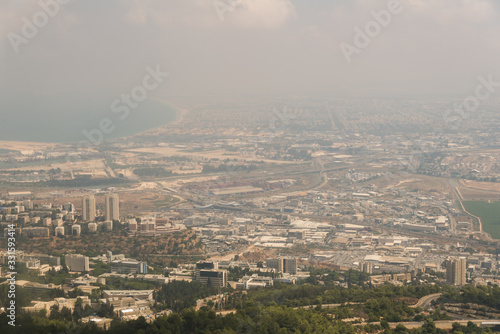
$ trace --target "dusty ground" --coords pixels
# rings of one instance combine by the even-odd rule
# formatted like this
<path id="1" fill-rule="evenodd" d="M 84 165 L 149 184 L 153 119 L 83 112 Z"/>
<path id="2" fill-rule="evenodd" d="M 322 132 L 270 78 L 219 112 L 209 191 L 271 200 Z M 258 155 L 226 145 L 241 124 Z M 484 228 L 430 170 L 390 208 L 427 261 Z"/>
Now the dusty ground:
<path id="1" fill-rule="evenodd" d="M 416 189 L 425 193 L 429 193 L 433 196 L 438 196 L 440 197 L 444 195 L 451 194 L 451 190 L 446 180 L 446 179 L 421 175 L 401 174 L 402 175 L 393 174 L 369 181 L 369 182 L 380 187 L 395 188 L 406 189 L 411 190 Z"/>
<path id="2" fill-rule="evenodd" d="M 473 200 L 500 200 L 500 192 L 493 192 L 483 191 L 475 189 L 469 188 L 460 187 L 458 188 L 462 196 L 464 201 Z"/>
<path id="3" fill-rule="evenodd" d="M 463 180 L 459 182 L 465 186 L 465 187 L 477 189 L 481 190 L 494 191 L 500 192 L 500 183 L 488 182 L 480 182 L 467 180 Z"/>
<path id="4" fill-rule="evenodd" d="M 26 142 L 8 141 L 0 141 L 0 149 L 14 150 L 18 151 L 37 150 L 45 150 L 50 148 L 54 148 L 58 146 L 61 146 L 61 144 L 49 143 Z"/>
<path id="5" fill-rule="evenodd" d="M 159 212 L 161 208 L 165 209 L 172 205 L 180 203 L 182 200 L 178 197 L 154 193 L 154 190 L 148 189 L 143 190 L 145 191 L 139 192 L 122 191 L 118 192 L 120 203 L 120 215 L 125 216 L 128 214 L 136 214 L 140 216 L 142 214 L 150 214 L 153 212 Z M 45 196 L 48 198 L 44 200 L 35 200 L 34 204 L 46 204 L 51 203 L 55 205 L 61 205 L 70 202 L 74 204 L 77 211 L 81 211 L 82 207 L 82 198 L 85 192 L 77 190 L 64 192 L 64 190 L 59 191 L 55 190 L 51 190 L 50 192 L 37 193 L 37 197 L 41 196 Z M 104 210 L 105 202 L 105 194 L 103 193 L 95 195 L 97 209 L 102 211 Z M 59 195 L 55 196 L 56 191 Z"/>
<path id="6" fill-rule="evenodd" d="M 150 153 L 159 155 L 167 157 L 174 156 L 192 156 L 201 157 L 207 159 L 217 159 L 221 160 L 228 159 L 236 159 L 241 161 L 245 160 L 250 161 L 262 161 L 270 163 L 290 164 L 294 162 L 286 161 L 269 160 L 256 157 L 251 155 L 235 154 L 232 152 L 228 152 L 224 150 L 219 150 L 196 152 L 186 152 L 185 148 L 167 147 L 147 147 L 143 148 L 140 148 L 128 150 L 128 152 L 145 153 Z"/>

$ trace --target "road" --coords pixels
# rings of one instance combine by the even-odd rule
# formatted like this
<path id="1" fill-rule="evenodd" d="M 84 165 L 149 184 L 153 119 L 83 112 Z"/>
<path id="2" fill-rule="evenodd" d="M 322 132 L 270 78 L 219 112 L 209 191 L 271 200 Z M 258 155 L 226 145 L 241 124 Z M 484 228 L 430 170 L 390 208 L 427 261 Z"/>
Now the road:
<path id="1" fill-rule="evenodd" d="M 252 244 L 247 247 L 240 251 L 241 250 L 235 250 L 223 255 L 220 255 L 210 256 L 210 260 L 219 261 L 228 261 L 232 260 L 237 254 L 240 258 L 243 254 L 251 252 L 254 248 L 256 244 Z"/>
<path id="2" fill-rule="evenodd" d="M 411 307 L 420 307 L 425 308 L 429 307 L 432 301 L 438 299 L 442 294 L 438 292 L 437 294 L 433 294 L 425 296 L 418 300 L 418 302 L 414 305 L 409 306 Z M 365 304 L 362 302 L 345 302 L 347 303 L 327 304 L 322 304 L 321 307 L 324 308 L 330 308 L 339 307 L 343 305 L 354 305 Z M 306 305 L 304 306 L 294 307 L 294 309 L 312 309 L 317 307 L 319 305 Z M 217 314 L 224 315 L 231 313 L 235 313 L 237 311 L 234 309 L 230 310 L 218 311 Z M 209 299 L 217 296 L 212 296 L 207 298 Z"/>
<path id="3" fill-rule="evenodd" d="M 442 329 L 447 330 L 452 329 L 453 323 L 458 323 L 465 326 L 467 325 L 469 321 L 479 326 L 486 325 L 492 326 L 493 325 L 500 326 L 500 320 L 484 319 L 471 319 L 469 320 L 442 320 L 434 321 L 436 327 Z M 411 329 L 422 327 L 424 323 L 423 321 L 421 322 L 411 322 L 389 323 L 390 328 L 394 328 L 400 324 L 404 325 L 406 328 Z M 236 310 L 227 310 L 223 311 L 217 311 L 216 314 L 219 315 L 226 316 L 227 314 L 236 313 Z M 364 322 L 359 325 L 367 325 L 367 322 Z M 372 324 L 379 324 L 376 322 Z"/>
<path id="4" fill-rule="evenodd" d="M 433 240 L 437 242 L 443 242 L 443 236 L 439 234 L 435 234 L 406 230 L 396 227 L 381 225 L 377 225 L 364 222 L 357 222 L 355 224 L 378 229 L 388 232 L 396 233 L 398 235 L 406 235 L 420 238 L 428 240 Z M 289 216 L 293 217 L 310 219 L 318 221 L 327 221 L 339 224 L 340 223 L 353 223 L 350 220 L 337 217 L 333 217 L 318 215 L 302 214 L 290 213 Z M 275 213 L 264 209 L 260 209 L 252 207 L 247 207 L 245 204 L 237 207 L 227 207 L 228 210 L 261 214 L 267 216 L 274 216 Z M 465 244 L 466 243 L 470 245 L 485 246 L 476 240 L 464 238 L 457 236 L 447 236 L 447 241 L 450 242 Z M 222 205 L 220 209 L 225 209 Z"/>
<path id="5" fill-rule="evenodd" d="M 420 307 L 424 309 L 430 307 L 432 301 L 436 300 L 443 294 L 441 293 L 436 293 L 438 294 L 433 294 L 422 297 L 415 305 L 409 306 L 414 308 L 416 307 Z"/>
<path id="6" fill-rule="evenodd" d="M 479 326 L 484 325 L 482 324 L 489 325 L 500 325 L 500 321 L 496 321 L 489 319 L 472 319 L 470 320 L 439 320 L 434 322 L 437 328 L 448 330 L 452 328 L 453 323 L 458 323 L 466 326 L 469 321 L 470 321 Z M 394 328 L 400 324 L 404 325 L 407 329 L 412 329 L 420 327 L 425 323 L 423 322 L 403 322 L 401 323 L 389 323 L 390 328 Z M 362 325 L 366 325 L 368 323 L 362 323 Z"/>
<path id="7" fill-rule="evenodd" d="M 375 228 L 389 233 L 393 233 L 431 240 L 438 242 L 442 242 L 443 240 L 442 235 L 411 231 L 406 230 L 390 226 L 380 225 L 375 225 L 363 222 L 357 222 L 356 224 Z M 316 159 L 315 165 L 320 167 L 319 171 L 316 169 L 294 172 L 287 170 L 275 173 L 275 176 L 285 172 L 289 178 L 291 175 L 300 174 L 319 173 L 320 179 L 318 183 L 312 187 L 314 189 L 318 189 L 324 186 L 328 183 L 327 173 L 329 172 L 347 169 L 347 167 L 340 167 L 328 169 L 324 169 L 321 159 Z M 274 216 L 276 213 L 263 209 L 259 209 L 243 205 L 236 207 L 225 207 L 218 204 L 217 209 L 245 212 L 256 214 L 260 214 L 268 216 Z M 319 215 L 290 214 L 290 216 L 305 219 L 306 218 L 322 221 L 328 221 L 336 223 L 351 223 L 351 220 L 323 216 Z M 476 240 L 458 236 L 447 236 L 447 241 L 455 243 L 458 242 L 462 244 L 466 243 L 472 246 L 483 246 L 485 245 Z M 190 193 L 186 192 L 176 191 L 175 195 L 179 196 L 187 201 L 197 205 L 205 205 L 206 201 L 197 200 Z M 452 179 L 450 185 L 455 191 L 455 188 Z M 307 189 L 310 190 L 311 186 Z"/>

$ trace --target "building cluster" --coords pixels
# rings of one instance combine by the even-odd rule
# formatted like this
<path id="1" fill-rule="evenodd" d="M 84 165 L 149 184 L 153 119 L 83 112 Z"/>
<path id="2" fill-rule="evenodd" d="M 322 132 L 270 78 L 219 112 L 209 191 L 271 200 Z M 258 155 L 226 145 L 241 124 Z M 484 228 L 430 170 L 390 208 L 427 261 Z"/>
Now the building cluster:
<path id="1" fill-rule="evenodd" d="M 119 198 L 117 194 L 105 194 L 105 210 L 104 217 L 106 221 L 120 220 L 119 203 Z M 85 195 L 82 199 L 82 221 L 94 221 L 96 218 L 96 200 L 94 195 Z"/>
<path id="2" fill-rule="evenodd" d="M 152 236 L 156 235 L 167 234 L 177 231 L 181 231 L 186 229 L 186 225 L 172 222 L 167 218 L 158 218 L 154 216 L 146 216 L 136 219 L 130 219 L 128 222 L 128 231 L 129 236 L 140 235 L 146 235 Z"/>
<path id="3" fill-rule="evenodd" d="M 31 199 L 18 200 L 14 201 L 0 200 L 0 226 L 4 225 L 4 235 L 6 232 L 5 226 L 14 223 L 16 226 L 15 231 L 17 236 L 24 236 L 30 238 L 41 238 L 48 237 L 52 235 L 62 237 L 69 235 L 79 236 L 83 233 L 95 233 L 100 230 L 105 231 L 111 231 L 114 226 L 114 221 L 120 220 L 119 211 L 119 199 L 117 194 L 107 194 L 105 197 L 105 212 L 104 216 L 97 216 L 96 204 L 94 195 L 85 195 L 82 199 L 82 211 L 80 216 L 76 211 L 75 206 L 71 203 L 66 203 L 62 205 L 43 204 L 35 205 Z M 18 197 L 22 197 L 20 193 L 15 193 Z"/>

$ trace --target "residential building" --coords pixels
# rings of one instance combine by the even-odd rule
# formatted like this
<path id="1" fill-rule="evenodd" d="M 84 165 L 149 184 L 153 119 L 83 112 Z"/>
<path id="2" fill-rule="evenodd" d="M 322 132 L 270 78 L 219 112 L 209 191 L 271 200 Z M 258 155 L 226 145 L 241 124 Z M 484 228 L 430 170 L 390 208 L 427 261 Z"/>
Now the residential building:
<path id="1" fill-rule="evenodd" d="M 72 235 L 79 236 L 81 233 L 81 225 L 75 224 L 74 225 L 73 224 L 71 228 L 72 234 Z"/>
<path id="2" fill-rule="evenodd" d="M 373 272 L 373 263 L 369 262 L 360 262 L 359 265 L 359 270 L 365 273 L 372 274 Z"/>
<path id="3" fill-rule="evenodd" d="M 59 226 L 55 228 L 55 235 L 58 236 L 64 236 L 65 234 L 65 230 L 63 226 Z"/>
<path id="4" fill-rule="evenodd" d="M 107 194 L 105 198 L 105 217 L 106 221 L 119 220 L 119 198 L 117 194 Z"/>
<path id="5" fill-rule="evenodd" d="M 463 256 L 459 258 L 451 258 L 446 261 L 446 279 L 448 284 L 458 285 L 462 285 L 466 284 L 467 260 Z"/>
<path id="6" fill-rule="evenodd" d="M 83 197 L 82 202 L 82 219 L 85 221 L 94 221 L 96 216 L 96 212 L 95 197 L 92 195 L 87 195 Z"/>

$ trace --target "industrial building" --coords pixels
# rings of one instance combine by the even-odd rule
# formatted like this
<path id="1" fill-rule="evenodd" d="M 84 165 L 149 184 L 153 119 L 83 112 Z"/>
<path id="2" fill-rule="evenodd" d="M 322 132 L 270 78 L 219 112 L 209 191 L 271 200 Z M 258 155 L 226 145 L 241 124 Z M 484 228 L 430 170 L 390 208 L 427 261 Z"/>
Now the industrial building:
<path id="1" fill-rule="evenodd" d="M 146 274 L 147 272 L 147 263 L 130 259 L 127 259 L 123 260 L 115 260 L 111 261 L 111 272 L 114 273 L 119 273 L 123 274 L 132 273 Z"/>

